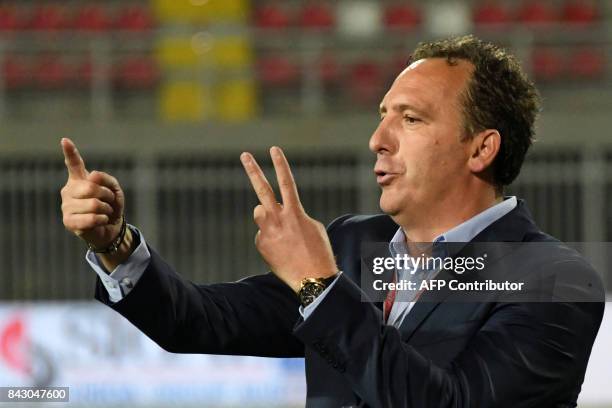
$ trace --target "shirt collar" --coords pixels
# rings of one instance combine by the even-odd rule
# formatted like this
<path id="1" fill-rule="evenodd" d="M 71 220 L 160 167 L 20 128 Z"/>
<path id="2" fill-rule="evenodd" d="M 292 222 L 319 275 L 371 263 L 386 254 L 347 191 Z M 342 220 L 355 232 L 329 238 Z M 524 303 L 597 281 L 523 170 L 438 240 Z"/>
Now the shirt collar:
<path id="1" fill-rule="evenodd" d="M 464 222 L 437 236 L 432 243 L 447 242 L 468 242 L 490 225 L 514 209 L 517 205 L 517 198 L 514 196 L 509 196 L 499 203 L 485 210 Z M 397 244 L 405 244 L 406 238 L 401 226 L 396 232 L 391 240 L 389 245 L 391 253 L 402 253 L 401 246 Z"/>

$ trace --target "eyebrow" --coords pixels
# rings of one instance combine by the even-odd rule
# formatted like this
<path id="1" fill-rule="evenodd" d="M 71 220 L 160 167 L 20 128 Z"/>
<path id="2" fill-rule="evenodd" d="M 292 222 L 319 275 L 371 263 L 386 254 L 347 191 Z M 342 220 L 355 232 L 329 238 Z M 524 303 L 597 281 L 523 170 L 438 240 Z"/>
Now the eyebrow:
<path id="1" fill-rule="evenodd" d="M 407 110 L 411 110 L 415 112 L 420 115 L 427 116 L 428 116 L 425 111 L 424 109 L 416 107 L 416 106 L 406 103 L 400 103 L 392 105 L 392 110 L 393 110 L 397 112 L 403 112 Z M 379 114 L 387 113 L 387 109 L 385 105 L 381 103 L 379 107 Z"/>

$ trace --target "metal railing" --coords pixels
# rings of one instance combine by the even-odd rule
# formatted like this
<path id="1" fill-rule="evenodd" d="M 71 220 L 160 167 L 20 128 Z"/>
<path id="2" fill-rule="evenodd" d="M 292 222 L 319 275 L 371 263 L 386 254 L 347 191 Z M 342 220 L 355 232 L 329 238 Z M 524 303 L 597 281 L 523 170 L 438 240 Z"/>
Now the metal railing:
<path id="1" fill-rule="evenodd" d="M 126 192 L 127 218 L 141 229 L 148 242 L 184 276 L 198 282 L 230 281 L 266 270 L 253 244 L 256 228 L 252 220 L 252 209 L 258 203 L 235 155 L 185 154 L 155 155 L 147 159 L 128 155 L 108 160 L 88 158 L 89 167 L 110 172 L 119 179 Z M 67 178 L 63 162 L 55 156 L 38 156 L 6 157 L 0 160 L 0 260 L 2 264 L 0 291 L 0 300 L 72 299 L 92 297 L 94 275 L 84 261 L 84 244 L 62 227 L 59 190 Z M 580 152 L 547 148 L 530 155 L 518 180 L 508 191 L 525 198 L 541 228 L 564 241 L 612 241 L 612 151 L 590 150 Z M 372 158 L 348 152 L 336 152 L 292 154 L 292 164 L 304 206 L 312 216 L 326 223 L 345 213 L 377 213 L 378 188 L 372 178 Z M 612 283 L 612 275 L 607 267 L 606 281 Z M 266 172 L 270 172 L 270 163 L 264 162 Z M 612 258 L 606 264 L 612 266 Z"/>

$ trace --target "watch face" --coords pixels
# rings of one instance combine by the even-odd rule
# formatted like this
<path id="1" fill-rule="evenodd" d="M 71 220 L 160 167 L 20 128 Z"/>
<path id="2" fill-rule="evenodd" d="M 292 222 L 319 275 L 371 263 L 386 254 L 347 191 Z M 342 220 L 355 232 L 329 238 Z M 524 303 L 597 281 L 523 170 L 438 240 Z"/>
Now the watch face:
<path id="1" fill-rule="evenodd" d="M 323 284 L 315 282 L 307 282 L 302 288 L 300 292 L 300 301 L 304 307 L 313 302 L 324 290 L 325 288 Z"/>

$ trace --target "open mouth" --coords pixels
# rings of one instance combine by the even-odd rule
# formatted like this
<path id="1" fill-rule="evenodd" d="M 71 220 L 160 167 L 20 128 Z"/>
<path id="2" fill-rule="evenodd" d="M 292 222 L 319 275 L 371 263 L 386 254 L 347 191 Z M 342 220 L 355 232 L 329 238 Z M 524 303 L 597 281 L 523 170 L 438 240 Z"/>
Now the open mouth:
<path id="1" fill-rule="evenodd" d="M 382 186 L 386 186 L 386 185 L 390 184 L 397 174 L 395 173 L 390 173 L 380 170 L 375 170 L 376 178 L 378 184 Z"/>

